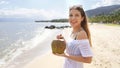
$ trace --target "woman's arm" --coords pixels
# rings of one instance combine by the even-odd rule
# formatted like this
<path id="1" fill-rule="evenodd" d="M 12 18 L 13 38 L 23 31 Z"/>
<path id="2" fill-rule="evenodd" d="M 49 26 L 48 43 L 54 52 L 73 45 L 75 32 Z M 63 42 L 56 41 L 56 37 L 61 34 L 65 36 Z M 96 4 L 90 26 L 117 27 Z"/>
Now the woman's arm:
<path id="1" fill-rule="evenodd" d="M 63 56 L 69 59 L 75 60 L 75 61 L 87 63 L 91 63 L 92 59 L 92 57 L 88 57 L 76 56 L 68 55 Z"/>
<path id="2" fill-rule="evenodd" d="M 64 57 L 75 61 L 87 63 L 91 63 L 92 59 L 92 57 L 86 57 L 78 56 L 66 55 L 65 53 L 63 54 L 55 54 L 55 55 Z"/>

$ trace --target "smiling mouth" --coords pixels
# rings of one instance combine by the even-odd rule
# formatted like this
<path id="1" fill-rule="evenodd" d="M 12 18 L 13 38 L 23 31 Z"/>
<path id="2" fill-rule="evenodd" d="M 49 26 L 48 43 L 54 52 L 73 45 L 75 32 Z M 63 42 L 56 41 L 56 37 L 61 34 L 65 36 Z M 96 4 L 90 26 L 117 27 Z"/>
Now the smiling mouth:
<path id="1" fill-rule="evenodd" d="M 71 20 L 71 24 L 74 24 L 78 22 L 76 21 L 72 22 Z"/>

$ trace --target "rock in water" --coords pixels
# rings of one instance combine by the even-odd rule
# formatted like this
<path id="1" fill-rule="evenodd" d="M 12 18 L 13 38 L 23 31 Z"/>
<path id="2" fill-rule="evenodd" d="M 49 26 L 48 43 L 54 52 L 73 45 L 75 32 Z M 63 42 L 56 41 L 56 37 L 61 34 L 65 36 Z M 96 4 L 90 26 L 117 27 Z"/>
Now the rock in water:
<path id="1" fill-rule="evenodd" d="M 51 44 L 52 50 L 53 53 L 57 53 L 60 54 L 64 53 L 64 51 L 66 47 L 66 45 L 64 41 L 58 40 L 53 40 Z"/>

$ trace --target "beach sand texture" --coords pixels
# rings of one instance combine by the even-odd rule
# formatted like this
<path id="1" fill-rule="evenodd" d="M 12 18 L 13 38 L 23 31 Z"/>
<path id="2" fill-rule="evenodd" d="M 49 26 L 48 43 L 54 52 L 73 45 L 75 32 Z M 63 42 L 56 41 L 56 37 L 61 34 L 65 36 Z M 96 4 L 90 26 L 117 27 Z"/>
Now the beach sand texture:
<path id="1" fill-rule="evenodd" d="M 92 48 L 93 54 L 94 54 L 92 63 L 90 64 L 86 64 L 85 62 L 84 67 L 85 68 L 120 68 L 120 27 L 108 26 L 107 26 L 103 24 L 93 24 L 89 26 L 90 28 L 92 40 L 93 45 Z M 61 68 L 63 67 L 64 59 L 63 57 L 56 56 L 51 53 L 51 52 L 50 50 L 47 54 L 40 56 L 36 58 L 25 66 L 24 68 Z M 62 30 L 66 33 L 71 32 L 67 29 Z"/>

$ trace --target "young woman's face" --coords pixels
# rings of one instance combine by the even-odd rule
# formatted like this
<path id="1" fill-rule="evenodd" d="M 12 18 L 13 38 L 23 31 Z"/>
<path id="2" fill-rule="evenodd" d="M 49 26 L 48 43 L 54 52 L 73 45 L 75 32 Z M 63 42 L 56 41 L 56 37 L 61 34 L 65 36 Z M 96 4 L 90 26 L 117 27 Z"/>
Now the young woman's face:
<path id="1" fill-rule="evenodd" d="M 83 21 L 83 16 L 82 18 L 80 11 L 76 10 L 77 9 L 72 9 L 71 11 L 70 9 L 69 15 L 69 19 L 70 25 L 74 28 L 79 27 L 81 23 L 82 19 Z"/>

